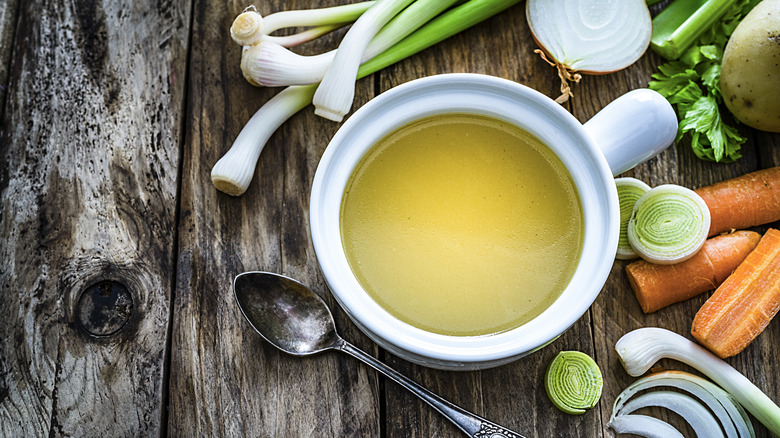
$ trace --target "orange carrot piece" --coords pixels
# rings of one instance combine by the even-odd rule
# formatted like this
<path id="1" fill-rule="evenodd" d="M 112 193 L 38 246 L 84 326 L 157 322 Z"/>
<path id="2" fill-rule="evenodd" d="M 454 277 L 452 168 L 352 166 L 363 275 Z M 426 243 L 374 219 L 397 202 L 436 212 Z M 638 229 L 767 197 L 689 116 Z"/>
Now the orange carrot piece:
<path id="1" fill-rule="evenodd" d="M 728 277 L 756 246 L 760 239 L 760 234 L 750 231 L 739 231 L 734 233 L 717 236 L 707 240 L 700 251 L 691 258 L 683 262 L 671 265 L 657 265 L 642 260 L 631 263 L 626 268 L 627 277 L 644 313 L 654 312 L 669 305 L 686 300 L 717 287 Z"/>
<path id="2" fill-rule="evenodd" d="M 710 236 L 726 231 L 743 229 L 780 220 L 780 167 L 775 167 L 754 172 L 698 189 L 694 191 L 701 196 L 709 208 L 711 215 Z"/>
<path id="3" fill-rule="evenodd" d="M 718 288 L 697 313 L 693 321 L 691 333 L 699 342 L 721 358 L 725 358 L 738 354 L 763 331 L 780 308 L 780 230 L 769 229 L 755 249 L 725 282 Z"/>

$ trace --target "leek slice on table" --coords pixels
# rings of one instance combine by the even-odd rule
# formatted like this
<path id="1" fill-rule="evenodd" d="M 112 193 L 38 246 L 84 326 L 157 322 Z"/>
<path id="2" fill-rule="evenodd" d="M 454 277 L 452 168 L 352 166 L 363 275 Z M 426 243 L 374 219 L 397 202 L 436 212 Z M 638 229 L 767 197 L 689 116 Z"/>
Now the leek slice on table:
<path id="1" fill-rule="evenodd" d="M 558 353 L 549 366 L 545 375 L 545 389 L 552 403 L 563 412 L 570 414 L 581 414 L 596 404 L 600 398 L 603 384 L 602 376 L 597 364 L 590 356 L 578 351 L 564 351 Z"/>

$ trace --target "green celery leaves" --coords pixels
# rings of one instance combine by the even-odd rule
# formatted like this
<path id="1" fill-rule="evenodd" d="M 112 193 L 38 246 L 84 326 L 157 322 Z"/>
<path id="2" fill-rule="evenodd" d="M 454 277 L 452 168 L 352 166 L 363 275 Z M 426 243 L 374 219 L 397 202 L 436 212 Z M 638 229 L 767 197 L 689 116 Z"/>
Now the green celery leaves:
<path id="1" fill-rule="evenodd" d="M 699 41 L 700 45 L 691 47 L 677 60 L 660 65 L 649 84 L 650 88 L 660 93 L 675 106 L 680 120 L 677 140 L 688 138 L 694 153 L 701 159 L 718 162 L 733 162 L 741 157 L 740 149 L 747 139 L 740 135 L 736 128 L 724 122 L 720 111 L 728 112 L 723 105 L 719 82 L 722 56 L 728 38 L 744 15 L 755 5 L 755 0 L 741 0 L 736 3 L 720 22 L 715 24 Z"/>

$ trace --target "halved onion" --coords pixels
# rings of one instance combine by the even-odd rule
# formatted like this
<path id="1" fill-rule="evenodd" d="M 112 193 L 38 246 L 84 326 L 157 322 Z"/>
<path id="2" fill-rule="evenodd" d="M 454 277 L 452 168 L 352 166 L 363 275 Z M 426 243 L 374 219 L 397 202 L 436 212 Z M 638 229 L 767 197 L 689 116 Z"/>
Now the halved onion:
<path id="1" fill-rule="evenodd" d="M 652 30 L 652 22 L 645 0 L 526 0 L 526 14 L 528 23 L 535 40 L 543 51 L 543 57 L 556 67 L 562 82 L 561 89 L 562 94 L 556 101 L 563 103 L 572 95 L 568 81 L 578 82 L 580 77 L 579 73 L 594 74 L 604 74 L 624 69 L 638 60 L 649 46 Z"/>

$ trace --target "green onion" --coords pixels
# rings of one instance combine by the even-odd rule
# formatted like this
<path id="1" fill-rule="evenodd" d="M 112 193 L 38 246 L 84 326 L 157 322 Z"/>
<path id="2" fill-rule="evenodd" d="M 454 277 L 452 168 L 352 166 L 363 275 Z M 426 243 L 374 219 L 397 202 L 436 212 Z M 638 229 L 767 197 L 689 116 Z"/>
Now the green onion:
<path id="1" fill-rule="evenodd" d="M 689 189 L 680 186 L 668 184 L 659 186 L 650 190 L 637 200 L 627 230 L 628 239 L 633 249 L 644 259 L 651 263 L 670 264 L 681 262 L 691 257 L 699 250 L 706 240 L 710 225 L 710 215 L 708 207 L 698 194 Z"/>
<path id="2" fill-rule="evenodd" d="M 603 384 L 602 376 L 597 364 L 590 356 L 578 351 L 564 351 L 558 353 L 550 364 L 545 375 L 545 388 L 549 398 L 554 405 L 563 412 L 570 414 L 582 414 L 587 409 L 595 406 L 600 397 Z"/>
<path id="3" fill-rule="evenodd" d="M 289 87 L 265 104 L 247 123 L 239 134 L 230 150 L 216 163 L 211 172 L 212 181 L 219 190 L 234 196 L 242 195 L 248 187 L 254 174 L 258 159 L 266 142 L 281 124 L 293 115 L 310 104 L 317 85 Z M 521 0 L 471 0 L 453 8 L 435 18 L 413 33 L 381 54 L 363 64 L 358 70 L 357 77 L 362 78 L 423 50 L 484 20 L 518 3 Z"/>
<path id="4" fill-rule="evenodd" d="M 261 43 L 248 48 L 242 55 L 242 72 L 251 83 L 270 87 L 313 84 L 321 81 L 334 58 L 336 50 L 312 56 L 302 56 L 284 48 L 283 45 L 266 39 Z M 382 53 L 460 0 L 416 0 L 382 28 L 370 42 L 363 53 L 363 62 L 369 60 Z"/>
<path id="5" fill-rule="evenodd" d="M 648 191 L 650 190 L 650 186 L 643 182 L 637 179 L 629 177 L 615 179 L 618 194 L 620 210 L 620 233 L 616 258 L 622 260 L 628 260 L 638 257 L 638 255 L 631 246 L 629 242 L 627 232 L 628 224 L 637 200 Z"/>
<path id="6" fill-rule="evenodd" d="M 414 0 L 377 0 L 376 4 L 363 14 L 352 26 L 343 38 L 331 63 L 314 95 L 313 102 L 315 109 L 315 114 L 333 121 L 340 122 L 351 108 L 354 98 L 355 83 L 364 52 L 369 42 L 382 28 L 386 24 L 404 8 Z"/>
<path id="7" fill-rule="evenodd" d="M 249 7 L 235 19 L 230 29 L 231 36 L 238 45 L 248 46 L 256 44 L 266 39 L 276 30 L 289 27 L 297 27 L 316 26 L 319 30 L 311 33 L 312 39 L 325 33 L 325 29 L 334 29 L 356 20 L 376 2 L 366 1 L 360 3 L 348 4 L 334 7 L 306 10 L 283 11 L 271 14 L 263 18 L 256 10 L 254 6 Z"/>
<path id="8" fill-rule="evenodd" d="M 650 46 L 657 53 L 669 60 L 678 59 L 689 48 L 694 45 L 709 28 L 724 16 L 728 9 L 735 4 L 737 0 L 675 0 L 652 20 L 652 34 Z"/>
<path id="9" fill-rule="evenodd" d="M 626 334 L 617 341 L 615 348 L 626 371 L 633 376 L 639 376 L 648 371 L 653 364 L 664 358 L 678 360 L 696 369 L 711 379 L 730 394 L 749 412 L 773 433 L 780 436 L 780 407 L 743 375 L 724 361 L 693 342 L 669 330 L 658 328 L 641 328 Z"/>

